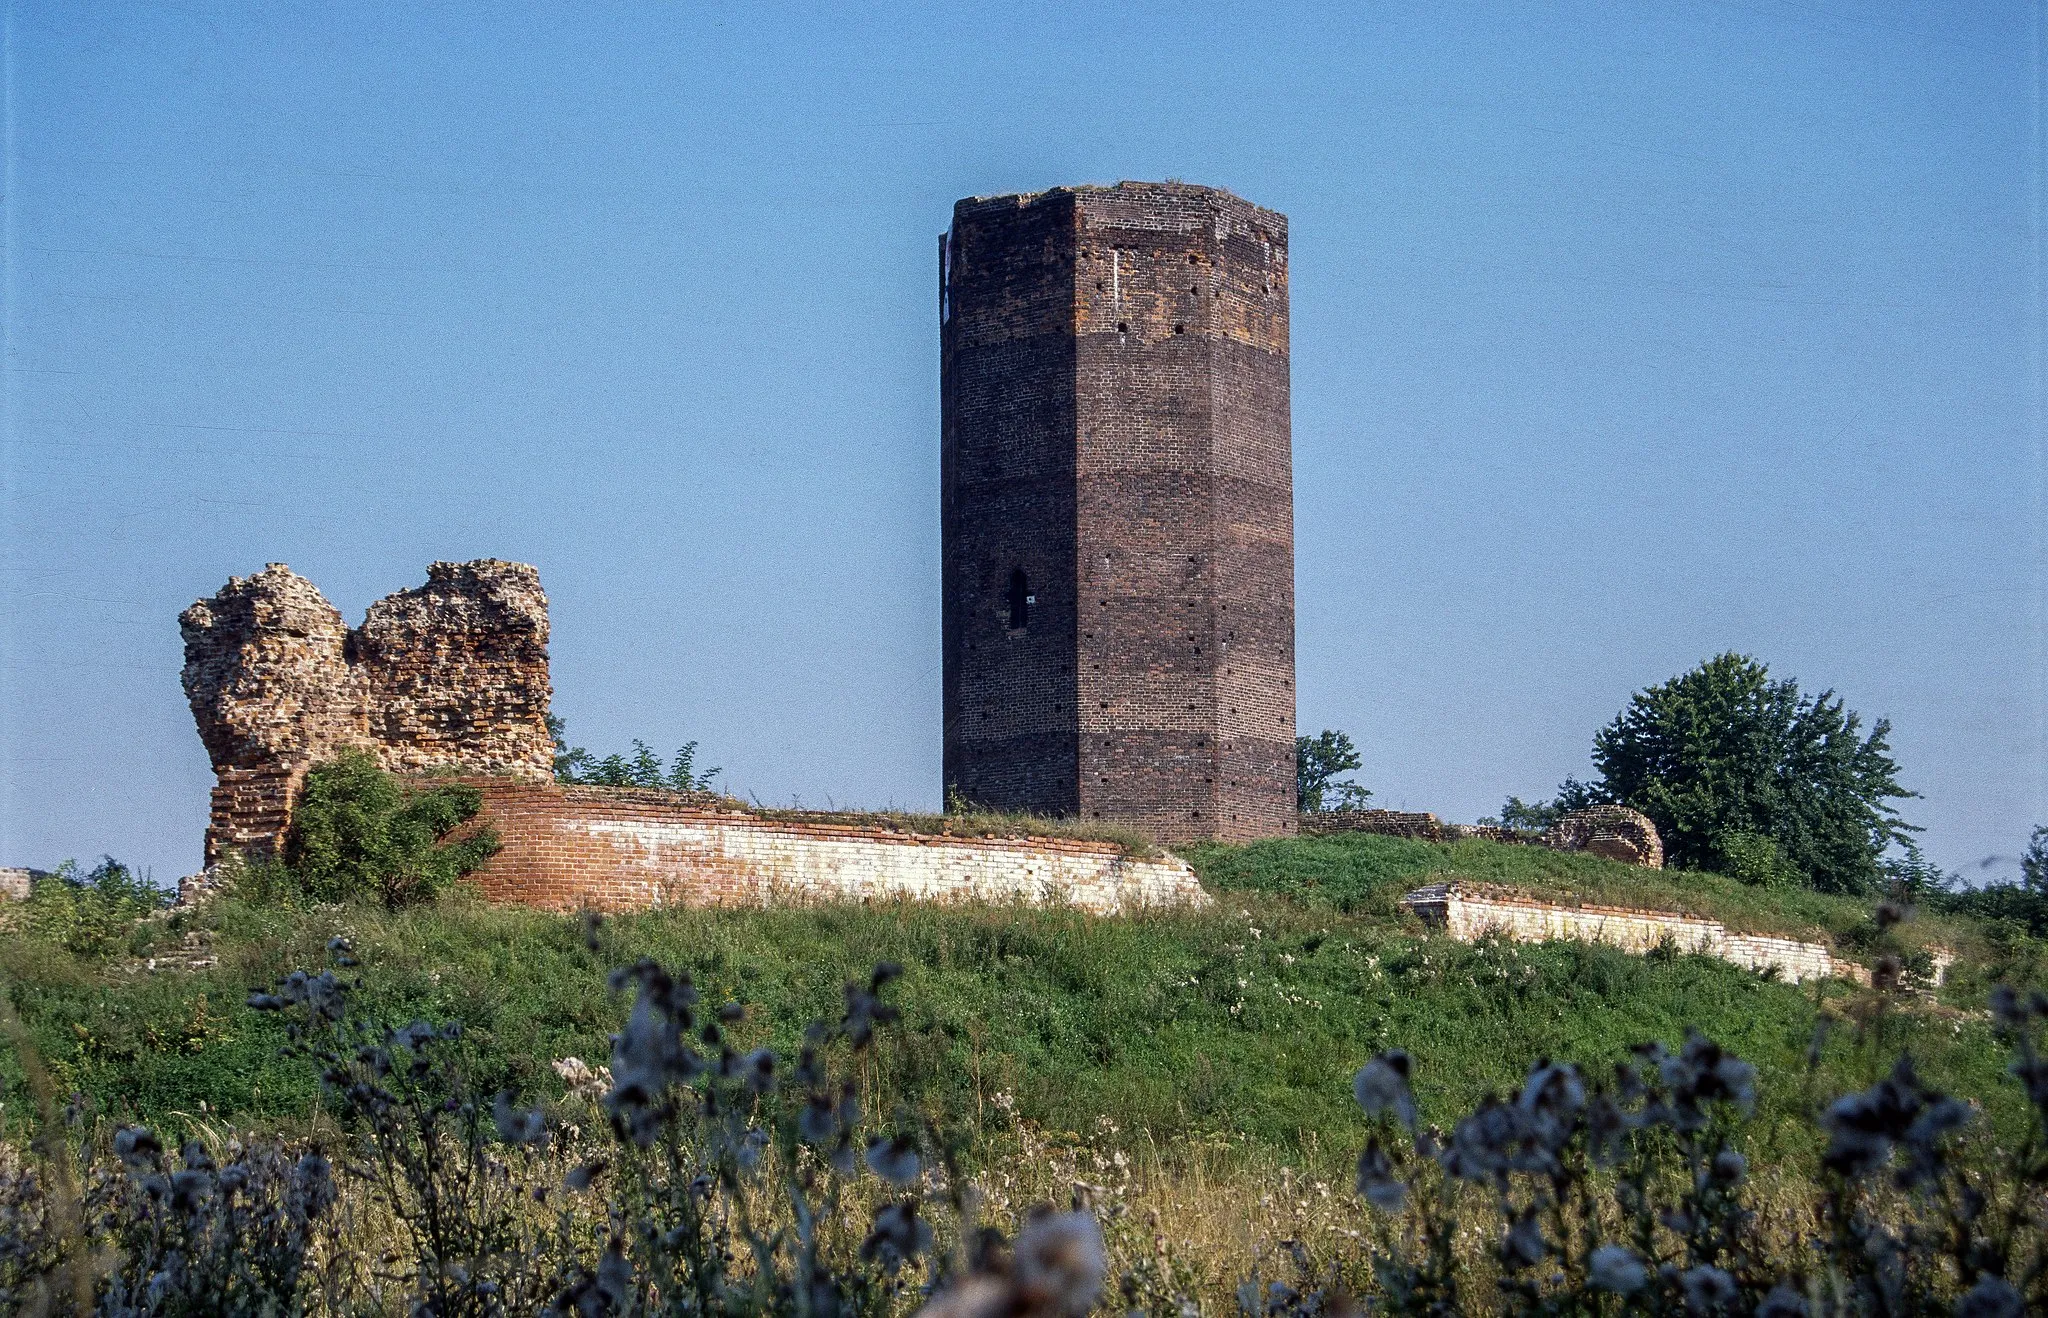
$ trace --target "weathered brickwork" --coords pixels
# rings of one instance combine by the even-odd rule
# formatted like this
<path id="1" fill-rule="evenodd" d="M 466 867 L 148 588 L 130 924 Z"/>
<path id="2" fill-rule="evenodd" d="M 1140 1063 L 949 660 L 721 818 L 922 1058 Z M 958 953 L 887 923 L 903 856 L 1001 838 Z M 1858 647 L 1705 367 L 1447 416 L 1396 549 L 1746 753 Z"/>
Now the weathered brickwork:
<path id="1" fill-rule="evenodd" d="M 1293 589 L 1286 219 L 1224 192 L 1186 185 L 1126 183 L 961 201 L 941 247 L 942 501 L 946 787 L 986 806 L 1127 822 L 1166 841 L 1271 836 L 1295 831 Z"/>
<path id="2" fill-rule="evenodd" d="M 502 848 L 475 877 L 487 897 L 558 909 L 633 909 L 664 905 L 710 906 L 904 898 L 1065 904 L 1106 916 L 1152 907 L 1209 903 L 1189 866 L 1175 858 L 1133 859 L 1113 844 L 1050 838 L 978 838 L 911 833 L 874 825 L 758 816 L 713 796 L 689 797 L 666 792 L 472 779 L 485 796 L 476 824 L 497 829 Z"/>
<path id="3" fill-rule="evenodd" d="M 1448 883 L 1429 886 L 1407 893 L 1402 903 L 1428 923 L 1440 927 L 1459 941 L 1471 942 L 1493 934 L 1520 941 L 1572 940 L 1601 943 L 1641 955 L 1668 941 L 1684 952 L 1713 956 L 1760 972 L 1773 970 L 1788 983 L 1832 976 L 1869 984 L 1870 972 L 1858 963 L 1836 958 L 1826 945 L 1773 937 L 1730 933 L 1719 921 L 1666 912 L 1602 906 L 1561 906 L 1509 891 Z M 1933 982 L 1938 984 L 1952 958 L 1941 952 L 1934 953 Z"/>
<path id="4" fill-rule="evenodd" d="M 204 855 L 209 866 L 233 851 L 268 855 L 282 842 L 299 787 L 309 767 L 348 748 L 361 748 L 392 771 L 469 770 L 529 778 L 551 778 L 553 746 L 545 722 L 549 702 L 547 602 L 532 566 L 494 560 L 430 565 L 428 584 L 373 604 L 362 627 L 351 630 L 317 588 L 281 563 L 230 582 L 212 598 L 195 603 L 179 618 L 185 646 L 184 688 L 217 776 Z"/>
<path id="5" fill-rule="evenodd" d="M 1302 831 L 1319 834 L 1361 832 L 1439 842 L 1479 838 L 1520 845 L 1538 845 L 1561 851 L 1585 851 L 1625 864 L 1661 870 L 1663 863 L 1661 840 L 1653 822 L 1640 812 L 1619 805 L 1602 805 L 1568 813 L 1554 827 L 1542 833 L 1483 825 L 1464 825 L 1442 822 L 1433 813 L 1359 809 L 1320 812 L 1303 817 Z"/>

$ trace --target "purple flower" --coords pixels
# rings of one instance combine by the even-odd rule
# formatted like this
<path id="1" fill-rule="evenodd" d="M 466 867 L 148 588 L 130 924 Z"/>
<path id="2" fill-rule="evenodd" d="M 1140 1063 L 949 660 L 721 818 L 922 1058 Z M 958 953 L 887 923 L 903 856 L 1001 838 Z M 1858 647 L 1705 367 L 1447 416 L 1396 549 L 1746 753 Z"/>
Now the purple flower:
<path id="1" fill-rule="evenodd" d="M 1642 1288 L 1647 1279 L 1647 1272 L 1642 1262 L 1633 1251 L 1622 1245 L 1609 1243 L 1596 1248 L 1588 1258 L 1588 1281 L 1594 1288 L 1618 1294 L 1630 1294 Z"/>
<path id="2" fill-rule="evenodd" d="M 1404 1050 L 1394 1049 L 1382 1053 L 1362 1067 L 1354 1077 L 1353 1090 L 1356 1101 L 1370 1117 L 1391 1111 L 1410 1129 L 1414 1127 L 1416 1117 L 1409 1081 L 1412 1065 L 1409 1055 Z"/>

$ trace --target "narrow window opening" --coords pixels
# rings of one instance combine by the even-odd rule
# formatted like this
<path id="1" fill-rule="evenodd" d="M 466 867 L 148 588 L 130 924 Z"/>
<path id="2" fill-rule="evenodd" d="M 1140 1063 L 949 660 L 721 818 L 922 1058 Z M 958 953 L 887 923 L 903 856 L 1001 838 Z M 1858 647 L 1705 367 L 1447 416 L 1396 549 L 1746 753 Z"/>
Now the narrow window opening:
<path id="1" fill-rule="evenodd" d="M 1026 575 L 1020 568 L 1012 572 L 1009 583 L 1009 626 L 1013 631 L 1027 628 L 1030 609 L 1036 598 L 1030 593 Z"/>

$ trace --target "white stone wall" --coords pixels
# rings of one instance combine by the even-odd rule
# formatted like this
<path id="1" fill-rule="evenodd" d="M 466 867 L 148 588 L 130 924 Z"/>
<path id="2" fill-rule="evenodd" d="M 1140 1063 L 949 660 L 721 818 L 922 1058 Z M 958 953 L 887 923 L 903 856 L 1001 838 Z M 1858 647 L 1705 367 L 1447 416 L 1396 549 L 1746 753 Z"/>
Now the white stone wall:
<path id="1" fill-rule="evenodd" d="M 1053 838 L 985 838 L 911 833 L 873 825 L 765 817 L 729 810 L 687 808 L 598 810 L 569 807 L 534 821 L 540 836 L 519 838 L 521 850 L 557 860 L 554 868 L 567 877 L 559 895 L 552 882 L 502 894 L 549 904 L 592 904 L 620 908 L 666 905 L 776 904 L 819 900 L 912 899 L 1067 904 L 1105 916 L 1153 907 L 1206 905 L 1211 901 L 1186 863 L 1166 853 L 1152 859 L 1131 859 L 1113 844 Z"/>
<path id="2" fill-rule="evenodd" d="M 1834 976 L 1868 984 L 1870 974 L 1864 966 L 1834 957 L 1826 945 L 1773 937 L 1732 933 L 1717 921 L 1671 913 L 1598 906 L 1567 907 L 1507 893 L 1473 891 L 1456 884 L 1437 884 L 1407 893 L 1402 902 L 1428 922 L 1443 927 L 1454 939 L 1470 942 L 1494 932 L 1519 941 L 1574 940 L 1606 944 L 1641 954 L 1669 940 L 1684 952 L 1713 956 L 1761 972 L 1773 968 L 1786 983 Z M 1950 958 L 1936 953 L 1935 980 L 1938 984 Z"/>

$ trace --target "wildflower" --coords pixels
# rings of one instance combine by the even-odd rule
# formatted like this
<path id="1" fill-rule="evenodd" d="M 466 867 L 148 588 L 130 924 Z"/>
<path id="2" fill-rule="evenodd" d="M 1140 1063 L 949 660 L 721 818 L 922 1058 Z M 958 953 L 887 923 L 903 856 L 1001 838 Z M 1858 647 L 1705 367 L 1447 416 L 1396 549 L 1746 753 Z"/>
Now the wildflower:
<path id="1" fill-rule="evenodd" d="M 865 1048 L 871 1040 L 876 1026 L 891 1023 L 900 1018 L 900 1012 L 894 1007 L 881 1002 L 878 995 L 885 986 L 903 973 L 901 965 L 884 961 L 876 966 L 865 989 L 851 981 L 845 985 L 846 1010 L 840 1026 L 841 1032 L 856 1050 Z"/>
<path id="2" fill-rule="evenodd" d="M 1746 1172 L 1746 1160 L 1742 1154 L 1731 1149 L 1723 1149 L 1716 1154 L 1711 1164 L 1711 1173 L 1714 1180 L 1724 1185 L 1734 1185 L 1742 1179 Z"/>
<path id="3" fill-rule="evenodd" d="M 1588 1105 L 1585 1119 L 1589 1154 L 1597 1165 L 1610 1165 L 1622 1156 L 1630 1123 L 1626 1115 L 1612 1099 L 1604 1094 L 1597 1094 Z"/>
<path id="4" fill-rule="evenodd" d="M 1822 1160 L 1826 1166 L 1852 1179 L 1865 1176 L 1888 1164 L 1896 1145 L 1906 1144 L 1907 1164 L 1898 1177 L 1904 1186 L 1920 1185 L 1937 1173 L 1941 1159 L 1939 1140 L 1969 1120 L 1968 1105 L 1921 1086 L 1909 1057 L 1901 1057 L 1890 1076 L 1868 1090 L 1843 1096 L 1828 1107 L 1820 1119 L 1831 1140 Z"/>
<path id="5" fill-rule="evenodd" d="M 1014 1280 L 1029 1309 L 1078 1318 L 1093 1308 L 1100 1293 L 1106 1271 L 1105 1247 L 1100 1230 L 1093 1216 L 1079 1211 L 1045 1215 L 1027 1225 L 1014 1243 Z"/>
<path id="6" fill-rule="evenodd" d="M 495 1097 L 493 1108 L 494 1123 L 501 1139 L 510 1144 L 521 1146 L 537 1145 L 544 1142 L 546 1133 L 543 1115 L 538 1107 L 522 1110 L 513 1108 L 509 1091 L 501 1090 Z"/>
<path id="7" fill-rule="evenodd" d="M 294 1166 L 292 1175 L 293 1189 L 307 1218 L 316 1218 L 334 1203 L 338 1192 L 332 1176 L 332 1166 L 328 1159 L 317 1151 L 311 1151 L 301 1156 Z"/>
<path id="8" fill-rule="evenodd" d="M 918 1178 L 921 1168 L 915 1140 L 907 1135 L 900 1134 L 893 1136 L 877 1137 L 866 1143 L 865 1158 L 870 1169 L 885 1180 L 897 1185 L 908 1185 Z"/>
<path id="9" fill-rule="evenodd" d="M 2002 1279 L 1991 1275 L 1986 1275 L 1957 1302 L 1954 1311 L 1956 1318 L 2020 1318 L 2025 1309 L 2022 1298 L 2014 1287 Z"/>
<path id="10" fill-rule="evenodd" d="M 616 1235 L 609 1243 L 596 1272 L 596 1287 L 614 1313 L 626 1311 L 635 1291 L 632 1263 L 624 1256 L 623 1243 Z"/>
<path id="11" fill-rule="evenodd" d="M 798 1133 L 806 1142 L 821 1145 L 830 1142 L 839 1131 L 834 1101 L 829 1094 L 814 1092 L 808 1096 L 798 1118 Z"/>
<path id="12" fill-rule="evenodd" d="M 1809 1308 L 1806 1301 L 1788 1282 L 1779 1282 L 1759 1304 L 1755 1312 L 1755 1318 L 1807 1318 Z"/>
<path id="13" fill-rule="evenodd" d="M 1408 1053 L 1399 1049 L 1391 1049 L 1380 1054 L 1366 1064 L 1354 1077 L 1353 1090 L 1356 1101 L 1368 1115 L 1375 1116 L 1390 1110 L 1412 1131 L 1416 1120 L 1413 1100 L 1409 1085 L 1412 1063 Z"/>
<path id="14" fill-rule="evenodd" d="M 605 1170 L 608 1165 L 607 1160 L 600 1158 L 579 1165 L 564 1176 L 562 1184 L 565 1189 L 574 1192 L 583 1192 L 588 1190 L 595 1178 Z"/>
<path id="15" fill-rule="evenodd" d="M 663 1096 L 672 1085 L 690 1080 L 703 1071 L 703 1060 L 683 1042 L 683 1035 L 693 1024 L 692 1006 L 697 996 L 686 974 L 671 976 L 653 961 L 644 960 L 629 969 L 612 972 L 614 988 L 637 978 L 641 987 L 623 1030 L 612 1037 L 614 1084 L 604 1101 L 629 1138 L 642 1145 L 650 1143 L 669 1110 Z"/>
<path id="16" fill-rule="evenodd" d="M 762 1047 L 749 1053 L 740 1060 L 739 1069 L 748 1089 L 757 1094 L 765 1094 L 775 1088 L 777 1059 L 772 1050 Z"/>
<path id="17" fill-rule="evenodd" d="M 153 1165 L 163 1152 L 161 1143 L 153 1132 L 142 1126 L 124 1126 L 115 1134 L 113 1145 L 115 1155 L 132 1171 L 142 1171 Z"/>
<path id="18" fill-rule="evenodd" d="M 918 1200 L 913 1198 L 886 1205 L 876 1212 L 871 1232 L 860 1247 L 860 1256 L 865 1260 L 880 1260 L 887 1271 L 894 1272 L 905 1262 L 916 1257 L 930 1247 L 932 1240 L 931 1228 L 918 1217 Z"/>
<path id="19" fill-rule="evenodd" d="M 1679 1056 L 1662 1058 L 1659 1075 L 1670 1088 L 1680 1122 L 1686 1129 L 1697 1129 L 1706 1119 L 1699 1105 L 1715 1101 L 1733 1102 L 1746 1116 L 1754 1107 L 1754 1066 L 1728 1053 L 1696 1031 L 1690 1031 Z"/>
<path id="20" fill-rule="evenodd" d="M 1989 996 L 1989 1008 L 1997 1026 L 2006 1030 L 2019 1030 L 2027 1024 L 2028 1014 L 2017 993 L 2008 985 L 2002 983 L 1994 986 Z"/>
<path id="21" fill-rule="evenodd" d="M 338 934 L 329 940 L 325 949 L 339 967 L 350 968 L 360 964 L 353 954 L 354 949 L 347 938 Z"/>
<path id="22" fill-rule="evenodd" d="M 1376 1139 L 1369 1141 L 1358 1162 L 1357 1175 L 1357 1191 L 1375 1208 L 1391 1213 L 1400 1211 L 1405 1202 L 1407 1186 L 1394 1176 L 1392 1164 Z"/>
<path id="23" fill-rule="evenodd" d="M 1550 1247 L 1542 1232 L 1532 1207 L 1523 1210 L 1504 1235 L 1500 1248 L 1500 1256 L 1505 1267 L 1512 1272 L 1536 1265 L 1548 1256 Z"/>
<path id="24" fill-rule="evenodd" d="M 1521 1137 L 1520 1122 L 1515 1111 L 1489 1094 L 1472 1114 L 1460 1120 L 1453 1130 L 1450 1142 L 1439 1155 L 1439 1161 L 1448 1175 L 1470 1181 L 1484 1181 L 1504 1177 L 1509 1168 L 1509 1150 Z"/>
<path id="25" fill-rule="evenodd" d="M 1681 1273 L 1678 1279 L 1689 1311 L 1700 1314 L 1712 1314 L 1725 1308 L 1737 1298 L 1738 1292 L 1734 1278 L 1726 1271 L 1710 1265 L 1701 1265 Z"/>
<path id="26" fill-rule="evenodd" d="M 966 1276 L 936 1295 L 917 1312 L 916 1318 L 999 1318 L 1011 1312 L 1013 1305 L 1011 1289 L 1006 1280 L 977 1271 Z"/>
<path id="27" fill-rule="evenodd" d="M 1630 1294 L 1642 1288 L 1648 1277 L 1643 1264 L 1633 1251 L 1622 1245 L 1609 1243 L 1596 1248 L 1588 1258 L 1588 1281 L 1594 1288 L 1618 1294 Z"/>
<path id="28" fill-rule="evenodd" d="M 172 1211 L 184 1215 L 194 1214 L 211 1199 L 214 1189 L 214 1179 L 209 1170 L 204 1166 L 197 1168 L 188 1168 L 172 1174 L 169 1179 L 169 1197 Z"/>
<path id="29" fill-rule="evenodd" d="M 1579 1114 L 1585 1106 L 1585 1088 L 1577 1068 L 1543 1061 L 1531 1069 L 1517 1105 L 1527 1122 L 1529 1136 L 1551 1152 L 1559 1151 L 1572 1134 Z"/>

